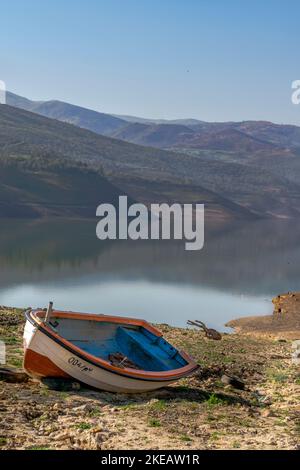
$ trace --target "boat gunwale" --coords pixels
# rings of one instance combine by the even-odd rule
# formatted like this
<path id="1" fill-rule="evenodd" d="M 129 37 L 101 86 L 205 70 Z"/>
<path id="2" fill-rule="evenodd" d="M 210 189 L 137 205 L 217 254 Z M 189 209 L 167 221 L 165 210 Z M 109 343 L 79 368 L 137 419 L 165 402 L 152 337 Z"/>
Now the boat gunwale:
<path id="1" fill-rule="evenodd" d="M 183 351 L 177 350 L 180 355 L 187 361 L 187 365 L 180 368 L 167 371 L 145 371 L 129 368 L 120 368 L 111 364 L 106 360 L 97 357 L 83 350 L 60 335 L 53 330 L 42 321 L 41 317 L 45 315 L 45 311 L 37 309 L 25 312 L 26 319 L 46 335 L 66 349 L 80 357 L 82 359 L 96 366 L 104 369 L 112 373 L 139 380 L 156 381 L 173 381 L 189 375 L 194 372 L 199 368 L 198 364 L 187 354 Z M 67 318 L 107 322 L 139 326 L 143 327 L 154 334 L 159 337 L 163 337 L 163 334 L 157 329 L 144 320 L 100 314 L 89 314 L 67 311 L 58 311 L 54 310 L 52 315 L 57 318 Z"/>

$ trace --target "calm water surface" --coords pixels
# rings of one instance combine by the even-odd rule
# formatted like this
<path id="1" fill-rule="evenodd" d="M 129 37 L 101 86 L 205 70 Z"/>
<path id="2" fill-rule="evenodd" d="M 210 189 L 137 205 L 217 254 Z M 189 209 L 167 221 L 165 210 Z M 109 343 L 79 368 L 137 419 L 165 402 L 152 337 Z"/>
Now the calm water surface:
<path id="1" fill-rule="evenodd" d="M 95 230 L 96 222 L 86 221 L 1 221 L 0 236 L 0 304 L 22 307 L 45 307 L 49 300 L 53 300 L 57 308 L 99 313 L 123 314 L 169 324 L 183 326 L 188 319 L 201 319 L 210 325 L 224 330 L 224 324 L 234 317 L 272 313 L 271 297 L 284 291 L 300 289 L 300 248 L 299 243 L 300 227 L 294 222 L 258 222 L 214 229 L 207 226 L 205 246 L 201 252 L 185 252 L 183 243 L 163 241 L 123 242 L 116 241 L 102 242 L 96 239 Z"/>

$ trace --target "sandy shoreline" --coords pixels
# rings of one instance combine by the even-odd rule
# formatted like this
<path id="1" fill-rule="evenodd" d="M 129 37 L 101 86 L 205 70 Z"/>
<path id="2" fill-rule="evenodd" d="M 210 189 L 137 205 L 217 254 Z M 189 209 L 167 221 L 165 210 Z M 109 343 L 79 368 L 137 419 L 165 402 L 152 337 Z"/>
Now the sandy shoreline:
<path id="1" fill-rule="evenodd" d="M 300 368 L 291 363 L 291 340 L 277 337 L 287 333 L 269 330 L 265 335 L 233 334 L 224 334 L 222 341 L 210 341 L 198 330 L 175 328 L 159 325 L 167 339 L 175 345 L 193 355 L 201 366 L 199 373 L 176 384 L 156 392 L 130 396 L 101 392 L 84 388 L 72 391 L 53 391 L 32 380 L 19 384 L 0 381 L 0 449 L 180 449 L 300 449 Z M 24 322 L 22 310 L 0 307 L 0 338 L 7 343 L 7 366 L 22 368 L 22 333 Z M 245 390 L 238 390 L 221 382 L 222 373 L 234 374 L 245 382 Z M 282 308 L 281 300 L 275 307 Z M 289 298 L 289 302 L 298 302 Z"/>

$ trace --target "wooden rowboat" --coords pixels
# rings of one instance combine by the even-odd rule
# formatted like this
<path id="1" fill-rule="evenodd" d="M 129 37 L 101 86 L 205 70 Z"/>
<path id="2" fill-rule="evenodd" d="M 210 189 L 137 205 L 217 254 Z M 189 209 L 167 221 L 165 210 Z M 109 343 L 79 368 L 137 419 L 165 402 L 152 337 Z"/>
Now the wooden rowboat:
<path id="1" fill-rule="evenodd" d="M 144 392 L 161 388 L 191 374 L 197 370 L 198 366 L 187 354 L 176 349 L 163 338 L 162 333 L 144 320 L 113 316 L 59 311 L 51 311 L 51 317 L 42 310 L 30 310 L 25 313 L 26 317 L 26 323 L 24 333 L 24 368 L 29 375 L 38 378 L 48 377 L 73 378 L 87 385 L 106 391 L 131 393 Z"/>

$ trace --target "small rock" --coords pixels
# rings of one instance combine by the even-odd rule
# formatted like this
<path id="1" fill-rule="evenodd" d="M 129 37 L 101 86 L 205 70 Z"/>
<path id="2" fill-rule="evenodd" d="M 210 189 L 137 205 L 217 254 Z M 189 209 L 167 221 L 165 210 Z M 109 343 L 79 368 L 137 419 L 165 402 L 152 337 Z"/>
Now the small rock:
<path id="1" fill-rule="evenodd" d="M 266 405 L 271 405 L 272 403 L 272 401 L 270 397 L 266 396 L 262 396 L 258 398 L 258 401 L 263 404 Z"/>
<path id="2" fill-rule="evenodd" d="M 264 409 L 263 411 L 262 409 L 261 416 L 264 417 L 273 417 L 274 415 L 273 411 L 269 409 Z"/>
<path id="3" fill-rule="evenodd" d="M 61 433 L 56 435 L 53 439 L 56 441 L 61 441 L 66 440 L 71 438 L 70 434 L 66 432 L 65 433 Z"/>
<path id="4" fill-rule="evenodd" d="M 159 402 L 159 400 L 155 398 L 153 398 L 149 400 L 149 405 L 153 405 Z"/>
<path id="5" fill-rule="evenodd" d="M 300 365 L 300 350 L 296 350 L 292 355 L 292 363 L 296 365 Z"/>
<path id="6" fill-rule="evenodd" d="M 35 409 L 33 408 L 29 408 L 31 409 L 26 409 L 22 411 L 23 416 L 29 421 L 34 420 L 42 416 L 43 412 L 40 410 Z"/>
<path id="7" fill-rule="evenodd" d="M 113 413 L 118 413 L 120 410 L 117 408 L 112 408 L 111 411 Z"/>
<path id="8" fill-rule="evenodd" d="M 90 436 L 89 443 L 89 447 L 96 450 L 100 450 L 103 442 L 105 440 L 103 435 L 99 434 L 95 434 L 97 435 Z"/>
<path id="9" fill-rule="evenodd" d="M 72 380 L 60 378 L 56 378 L 46 377 L 41 379 L 42 384 L 46 386 L 49 390 L 62 391 L 69 391 L 78 390 L 80 389 L 80 385 L 79 383 Z"/>
<path id="10" fill-rule="evenodd" d="M 241 380 L 236 377 L 225 374 L 221 377 L 222 384 L 223 383 L 229 385 L 235 388 L 240 390 L 244 390 L 245 388 L 245 383 Z"/>
<path id="11" fill-rule="evenodd" d="M 292 342 L 292 349 L 298 350 L 296 349 L 299 349 L 300 351 L 300 340 L 296 340 Z"/>
<path id="12" fill-rule="evenodd" d="M 0 368 L 0 380 L 10 383 L 23 383 L 28 381 L 29 379 L 28 375 L 24 372 L 20 370 L 8 368 Z"/>
<path id="13" fill-rule="evenodd" d="M 102 432 L 103 432 L 103 427 L 99 426 L 98 426 L 94 428 L 89 432 L 92 434 L 96 434 Z"/>
<path id="14" fill-rule="evenodd" d="M 77 413 L 80 414 L 88 414 L 92 412 L 94 410 L 95 406 L 91 403 L 86 403 L 88 404 L 81 405 L 77 407 L 73 408 L 73 410 L 72 411 Z"/>

